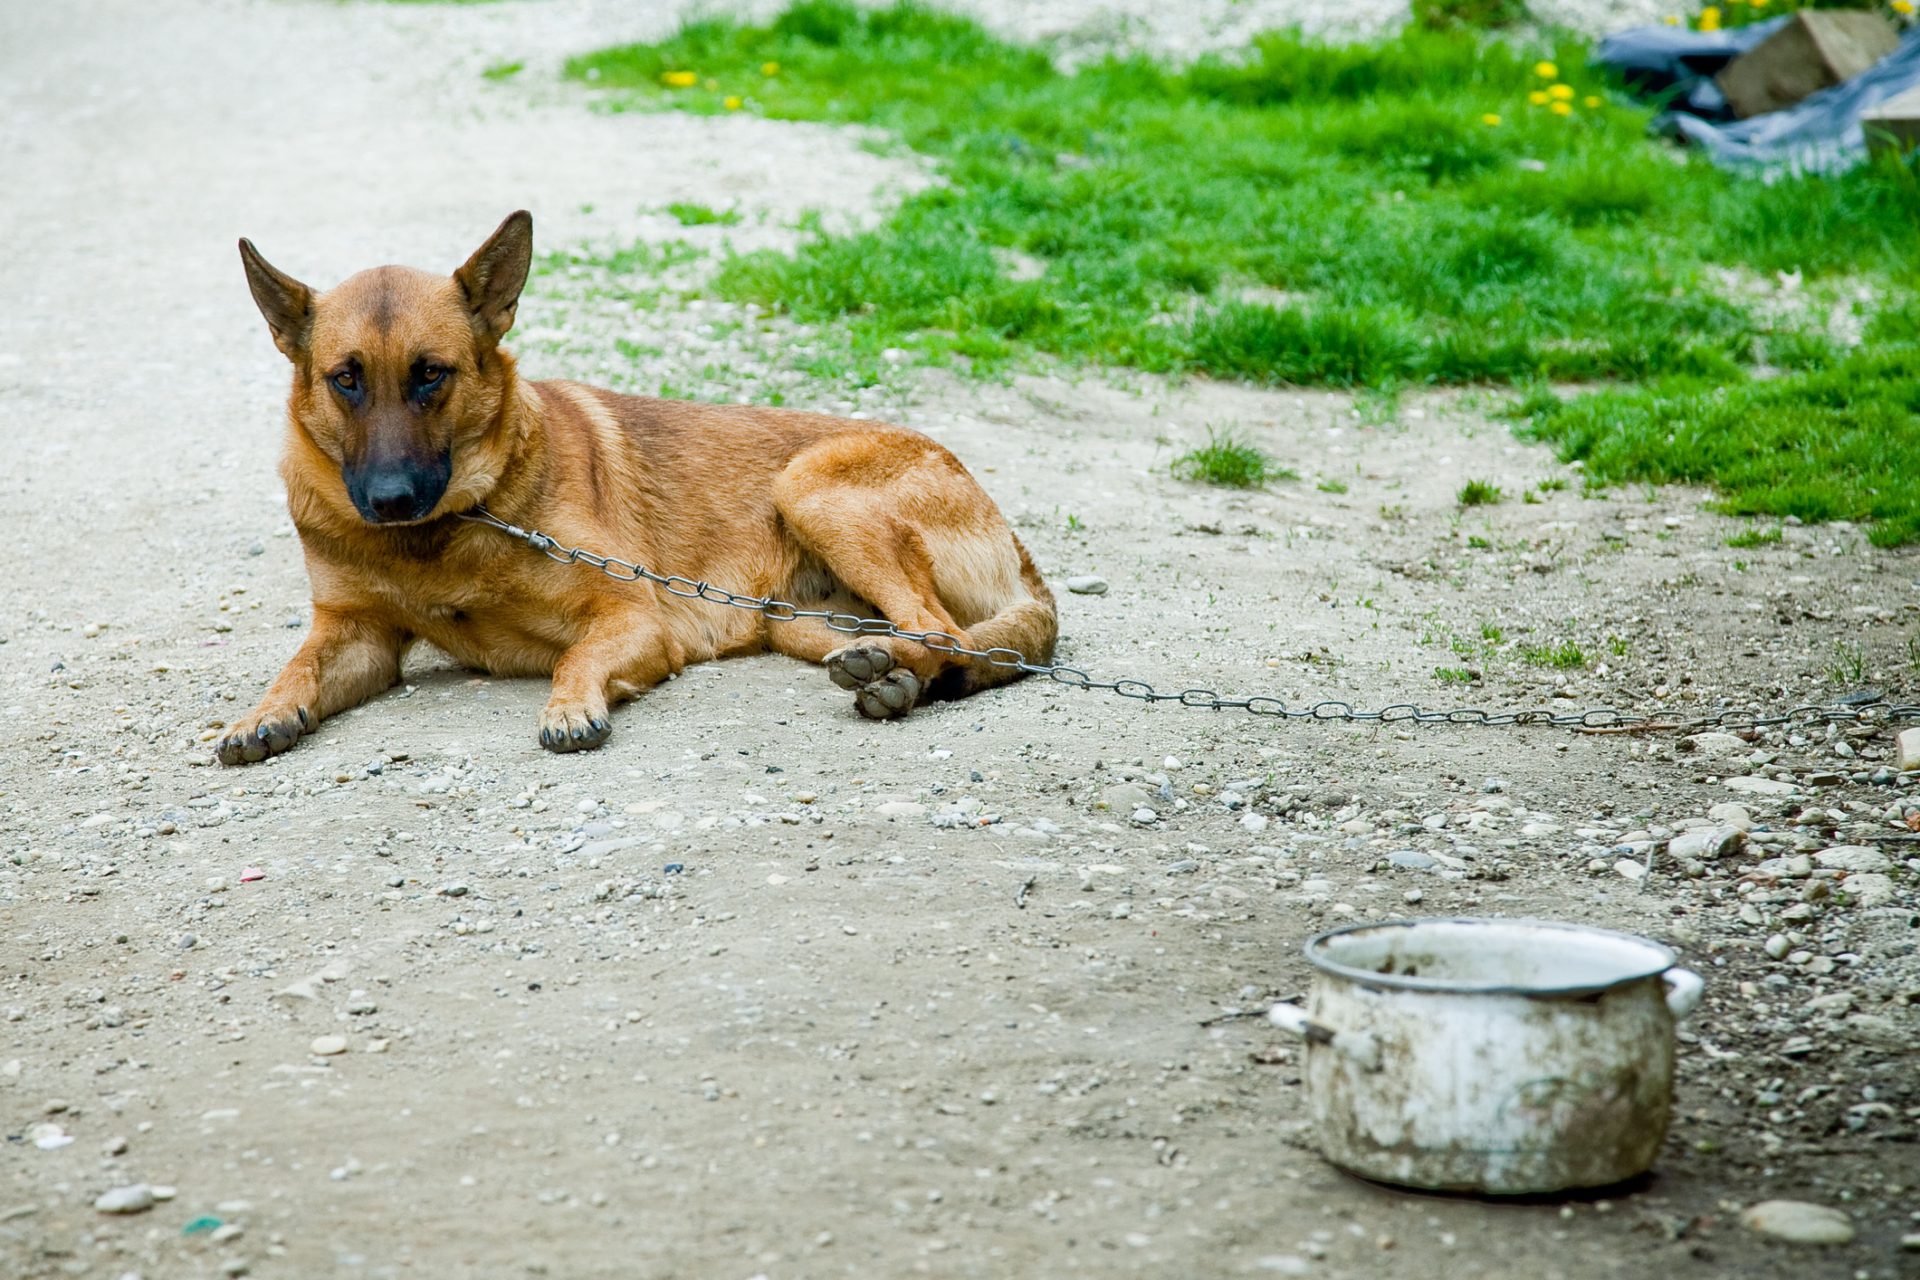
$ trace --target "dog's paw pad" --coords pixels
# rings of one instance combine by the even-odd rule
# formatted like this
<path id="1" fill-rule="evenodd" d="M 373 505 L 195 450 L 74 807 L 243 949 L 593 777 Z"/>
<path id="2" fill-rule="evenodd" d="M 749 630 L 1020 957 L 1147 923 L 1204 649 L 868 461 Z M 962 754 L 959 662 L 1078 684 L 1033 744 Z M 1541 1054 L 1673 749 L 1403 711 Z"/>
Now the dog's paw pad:
<path id="1" fill-rule="evenodd" d="M 283 753 L 295 745 L 302 736 L 313 728 L 315 720 L 304 706 L 287 713 L 249 716 L 236 725 L 217 743 L 215 755 L 224 765 L 238 765 L 258 762 Z"/>
<path id="2" fill-rule="evenodd" d="M 886 676 L 893 668 L 893 657 L 887 649 L 872 645 L 853 645 L 828 654 L 823 662 L 830 677 L 837 686 L 848 690 L 857 690 Z"/>
<path id="3" fill-rule="evenodd" d="M 549 707 L 543 715 L 540 724 L 540 742 L 549 752 L 566 753 L 597 748 L 611 736 L 611 725 L 605 715 L 593 715 L 581 709 L 560 709 Z"/>
<path id="4" fill-rule="evenodd" d="M 894 668 L 882 678 L 865 684 L 855 692 L 856 707 L 865 718 L 881 720 L 904 716 L 918 701 L 922 686 L 918 677 L 907 668 Z"/>

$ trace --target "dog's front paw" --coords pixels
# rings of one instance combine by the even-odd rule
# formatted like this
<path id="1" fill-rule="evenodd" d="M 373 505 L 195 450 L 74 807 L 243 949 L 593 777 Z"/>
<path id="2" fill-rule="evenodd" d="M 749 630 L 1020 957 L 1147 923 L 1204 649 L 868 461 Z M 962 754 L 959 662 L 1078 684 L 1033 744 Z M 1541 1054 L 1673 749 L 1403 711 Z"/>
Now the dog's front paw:
<path id="1" fill-rule="evenodd" d="M 305 734 L 312 731 L 316 723 L 307 708 L 271 709 L 262 707 L 229 728 L 228 732 L 217 744 L 216 755 L 220 762 L 230 766 L 257 762 L 287 751 Z"/>
<path id="2" fill-rule="evenodd" d="M 562 753 L 593 749 L 602 745 L 611 735 L 611 725 L 605 713 L 593 714 L 583 704 L 549 704 L 543 711 L 540 722 L 540 743 L 550 751 Z"/>

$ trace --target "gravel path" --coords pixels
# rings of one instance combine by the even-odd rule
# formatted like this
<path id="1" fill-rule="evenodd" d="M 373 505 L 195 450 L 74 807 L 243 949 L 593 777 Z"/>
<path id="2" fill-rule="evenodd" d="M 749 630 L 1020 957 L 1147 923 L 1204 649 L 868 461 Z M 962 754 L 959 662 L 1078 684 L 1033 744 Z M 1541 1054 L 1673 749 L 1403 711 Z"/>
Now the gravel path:
<path id="1" fill-rule="evenodd" d="M 619 714 L 613 744 L 589 758 L 540 752 L 537 682 L 494 681 L 417 657 L 404 685 L 289 754 L 245 772 L 210 767 L 209 742 L 297 644 L 308 605 L 275 471 L 285 370 L 248 301 L 232 242 L 319 283 L 384 259 L 450 267 L 510 208 L 535 209 L 545 246 L 683 235 L 777 244 L 802 210 L 868 218 L 925 174 L 852 134 L 732 117 L 598 116 L 547 74 L 567 52 L 667 29 L 674 6 L 601 2 L 484 5 L 74 1 L 0 8 L 0 1275 L 1793 1277 L 1910 1274 L 1920 1095 L 1910 1069 L 1919 995 L 1911 790 L 1883 729 L 1699 740 L 1279 725 L 1176 709 L 1145 710 L 1033 683 L 877 727 L 856 718 L 819 673 L 773 657 L 695 668 Z M 1822 699 L 1866 681 L 1910 689 L 1913 553 L 1874 550 L 1856 529 L 1790 527 L 1779 545 L 1734 550 L 1699 494 L 1616 492 L 1605 500 L 1485 416 L 1482 396 L 1411 397 L 1391 422 L 1343 397 L 1118 378 L 1022 378 L 1010 386 L 905 371 L 856 405 L 938 435 L 974 466 L 1054 579 L 1097 575 L 1107 594 L 1063 596 L 1067 656 L 1097 671 L 1273 693 L 1489 704 Z M 1356 918 L 1472 912 L 1541 915 L 1633 929 L 1679 946 L 1710 993 L 1684 1031 L 1676 1125 L 1650 1184 L 1614 1196 L 1525 1206 L 1412 1198 L 1330 1172 L 1312 1153 L 1296 1048 L 1243 1014 L 1305 989 L 1304 938 Z M 616 338 L 660 348 L 643 375 L 719 386 L 789 385 L 755 363 L 790 335 L 744 338 L 713 307 L 627 313 L 564 273 L 523 308 L 522 348 L 538 374 L 614 377 Z M 1268 4 L 972 6 L 1010 26 L 1081 31 L 1125 11 L 1172 48 L 1315 10 Z M 1212 424 L 1236 422 L 1304 477 L 1244 496 L 1174 482 L 1167 460 Z M 1811 1201 L 1842 1212 L 1849 1245 L 1794 1245 L 1742 1224 L 1738 1210 L 1768 1199 Z M 681 232 L 662 204 L 738 202 L 741 227 Z M 1575 640 L 1592 656 L 1573 670 L 1530 666 L 1519 646 Z M 1463 512 L 1452 493 L 1468 475 L 1510 500 Z M 1770 1230 L 1834 1231 L 1831 1217 L 1769 1210 Z M 477 72 L 509 58 L 530 69 L 503 86 Z"/>

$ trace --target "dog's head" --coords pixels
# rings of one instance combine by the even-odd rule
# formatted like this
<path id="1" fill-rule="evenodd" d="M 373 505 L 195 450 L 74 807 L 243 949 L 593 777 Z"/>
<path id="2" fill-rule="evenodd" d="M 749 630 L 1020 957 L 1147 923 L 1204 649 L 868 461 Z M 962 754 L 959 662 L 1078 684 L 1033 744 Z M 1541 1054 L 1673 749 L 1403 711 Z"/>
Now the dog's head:
<path id="1" fill-rule="evenodd" d="M 277 347 L 295 364 L 292 415 L 320 451 L 337 464 L 351 504 L 369 524 L 410 523 L 431 517 L 454 480 L 464 451 L 498 419 L 508 363 L 495 348 L 510 327 L 530 266 L 532 223 L 527 211 L 514 212 L 451 278 L 393 265 L 362 272 L 321 294 L 271 266 L 245 238 L 239 244 L 249 286 Z"/>

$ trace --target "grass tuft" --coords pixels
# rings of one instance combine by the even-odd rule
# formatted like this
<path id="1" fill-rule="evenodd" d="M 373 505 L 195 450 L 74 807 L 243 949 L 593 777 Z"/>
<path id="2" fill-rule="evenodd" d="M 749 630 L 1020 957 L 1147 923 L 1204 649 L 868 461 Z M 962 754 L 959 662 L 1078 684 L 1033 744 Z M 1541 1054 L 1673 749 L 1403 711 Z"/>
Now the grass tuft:
<path id="1" fill-rule="evenodd" d="M 741 215 L 736 209 L 716 210 L 704 204 L 685 202 L 673 202 L 665 206 L 665 211 L 684 226 L 721 225 L 727 226 L 736 225 L 741 221 Z"/>
<path id="2" fill-rule="evenodd" d="M 1298 478 L 1296 473 L 1276 462 L 1256 447 L 1240 439 L 1231 432 L 1216 432 L 1210 427 L 1208 443 L 1173 460 L 1172 471 L 1178 477 L 1224 487 L 1254 488 L 1275 480 Z"/>
<path id="3" fill-rule="evenodd" d="M 1503 498 L 1503 492 L 1500 487 L 1490 482 L 1477 480 L 1469 480 L 1458 492 L 1457 499 L 1462 507 L 1471 507 L 1497 504 Z"/>
<path id="4" fill-rule="evenodd" d="M 1555 644 L 1521 646 L 1519 652 L 1522 660 L 1528 664 L 1552 669 L 1567 670 L 1582 668 L 1587 664 L 1588 657 L 1576 642 L 1570 640 Z"/>
<path id="5" fill-rule="evenodd" d="M 1784 538 L 1784 529 L 1778 525 L 1771 526 L 1754 526 L 1729 537 L 1725 540 L 1727 546 L 1738 549 L 1750 548 L 1781 543 Z"/>

